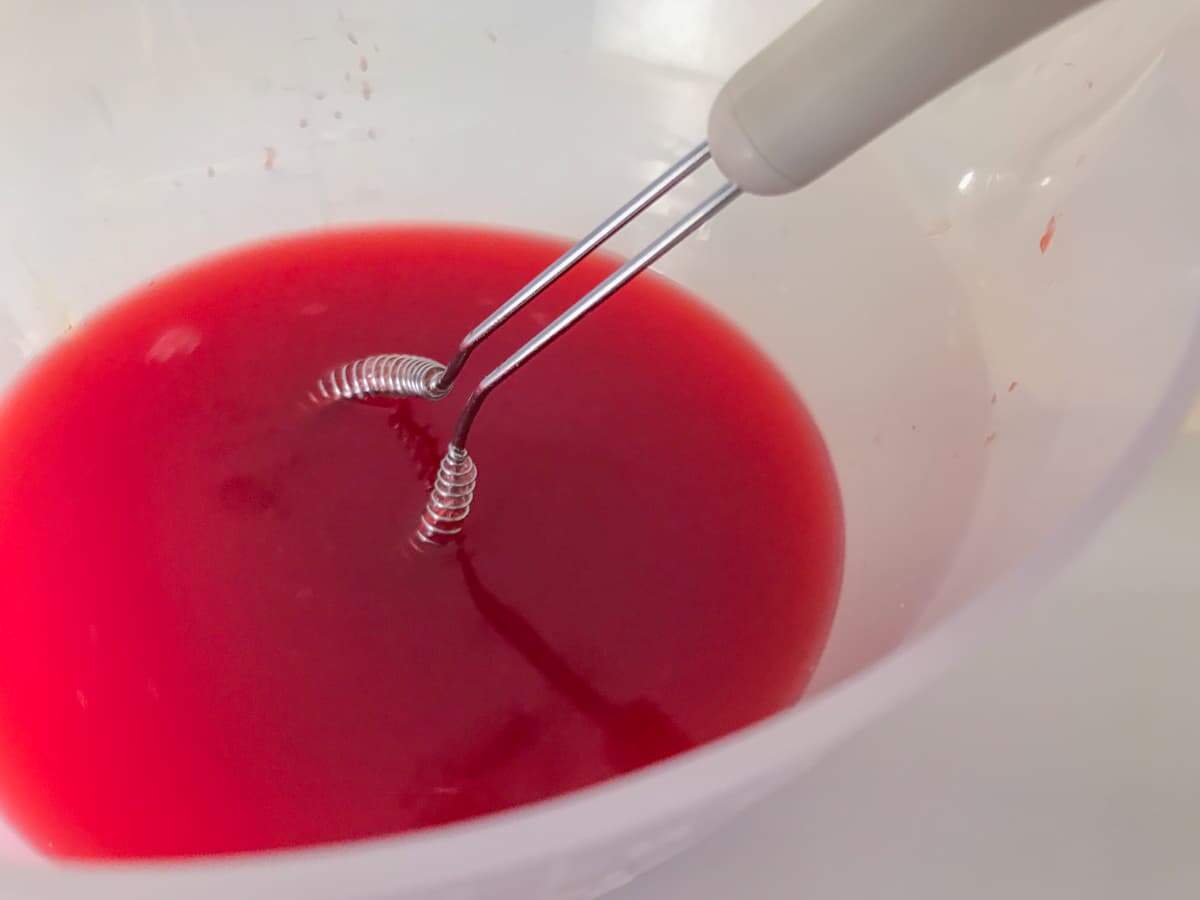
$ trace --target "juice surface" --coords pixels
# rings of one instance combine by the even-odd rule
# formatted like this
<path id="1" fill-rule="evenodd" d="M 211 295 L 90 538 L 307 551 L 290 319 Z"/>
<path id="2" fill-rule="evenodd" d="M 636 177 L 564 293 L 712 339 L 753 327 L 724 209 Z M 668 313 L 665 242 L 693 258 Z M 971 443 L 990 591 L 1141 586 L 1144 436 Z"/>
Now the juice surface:
<path id="1" fill-rule="evenodd" d="M 461 540 L 437 552 L 416 553 L 408 543 L 461 404 L 479 377 L 616 265 L 612 258 L 592 257 L 541 297 L 477 352 L 452 395 L 438 402 L 344 403 L 317 411 L 304 398 L 330 367 L 370 353 L 409 352 L 447 361 L 461 335 L 564 249 L 560 242 L 493 230 L 413 226 L 319 233 L 249 246 L 159 278 L 85 323 L 34 365 L 0 403 L 0 805 L 35 847 L 77 859 L 173 856 L 285 847 L 428 827 L 560 794 L 676 754 L 781 709 L 800 694 L 826 641 L 840 586 L 843 532 L 834 474 L 818 429 L 788 384 L 747 340 L 677 286 L 645 274 L 497 390 L 482 410 L 469 447 L 481 473 L 475 507 Z"/>

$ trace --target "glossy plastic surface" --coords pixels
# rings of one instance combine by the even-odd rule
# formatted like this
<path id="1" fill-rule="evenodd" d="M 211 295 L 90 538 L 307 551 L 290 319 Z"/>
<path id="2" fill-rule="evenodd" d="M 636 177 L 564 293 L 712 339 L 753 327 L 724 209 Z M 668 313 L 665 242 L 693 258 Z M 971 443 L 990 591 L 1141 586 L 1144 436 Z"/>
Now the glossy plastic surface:
<path id="1" fill-rule="evenodd" d="M 873 139 L 974 72 L 1097 0 L 908 0 L 900 10 L 889 0 L 824 0 L 737 71 L 720 91 L 708 120 L 708 134 L 714 160 L 730 180 L 749 193 L 775 195 L 803 188 Z"/>

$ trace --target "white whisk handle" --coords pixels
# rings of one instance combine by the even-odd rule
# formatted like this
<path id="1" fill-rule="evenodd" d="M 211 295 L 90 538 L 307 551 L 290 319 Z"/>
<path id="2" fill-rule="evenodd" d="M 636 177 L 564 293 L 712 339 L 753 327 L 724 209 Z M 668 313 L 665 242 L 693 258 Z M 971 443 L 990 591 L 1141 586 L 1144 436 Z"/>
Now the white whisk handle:
<path id="1" fill-rule="evenodd" d="M 708 138 L 714 161 L 727 177 L 746 192 L 773 195 L 800 189 L 855 152 L 869 141 L 971 73 L 1063 19 L 1093 4 L 1096 0 L 824 0 L 737 72 L 720 92 L 709 115 Z"/>

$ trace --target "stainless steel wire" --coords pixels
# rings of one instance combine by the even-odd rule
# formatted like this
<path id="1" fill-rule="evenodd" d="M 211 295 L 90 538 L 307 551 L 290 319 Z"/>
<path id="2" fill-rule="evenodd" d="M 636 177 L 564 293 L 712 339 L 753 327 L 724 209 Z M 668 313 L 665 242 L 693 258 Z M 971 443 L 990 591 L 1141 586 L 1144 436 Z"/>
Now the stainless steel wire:
<path id="1" fill-rule="evenodd" d="M 419 521 L 415 536 L 418 544 L 439 544 L 446 543 L 461 531 L 463 523 L 469 514 L 473 500 L 477 471 L 473 461 L 464 449 L 451 447 L 442 460 L 428 501 Z"/>
<path id="2" fill-rule="evenodd" d="M 309 394 L 309 399 L 314 405 L 323 406 L 343 400 L 361 400 L 376 397 L 397 397 L 408 396 L 438 399 L 447 393 L 437 385 L 445 367 L 433 360 L 406 354 L 381 354 L 362 358 L 334 368 L 323 377 Z"/>
<path id="3" fill-rule="evenodd" d="M 500 326 L 596 248 L 711 158 L 707 144 L 703 142 L 664 172 L 502 304 L 464 337 L 455 356 L 447 367 L 427 358 L 403 354 L 388 354 L 366 357 L 333 369 L 320 380 L 309 398 L 318 407 L 342 400 L 374 397 L 439 399 L 447 394 L 473 350 Z M 493 390 L 645 269 L 732 202 L 742 192 L 735 184 L 725 183 L 567 309 L 479 382 L 464 406 L 413 537 L 415 547 L 447 543 L 460 533 L 473 504 L 478 473 L 465 445 L 485 399 Z"/>
<path id="4" fill-rule="evenodd" d="M 414 397 L 425 399 L 439 399 L 447 394 L 475 348 L 517 312 L 666 193 L 710 159 L 708 143 L 703 141 L 604 220 L 497 308 L 463 337 L 456 353 L 446 367 L 421 357 L 409 357 L 422 363 L 433 362 L 440 370 L 434 380 L 420 381 L 401 379 L 394 381 L 389 390 L 372 390 L 369 395 L 395 398 Z M 331 402 L 341 399 L 362 399 L 362 396 L 338 394 L 338 389 L 346 377 L 343 370 L 365 361 L 361 360 L 333 369 L 321 380 L 328 390 L 317 395 L 323 400 L 327 395 Z M 406 356 L 400 353 L 365 358 L 369 360 L 390 359 Z"/>
<path id="5" fill-rule="evenodd" d="M 560 315 L 501 364 L 484 377 L 469 398 L 457 423 L 451 447 L 464 448 L 472 425 L 484 400 L 495 388 L 646 268 L 724 208 L 742 192 L 736 185 L 726 184 L 711 195 Z"/>
<path id="6" fill-rule="evenodd" d="M 680 182 L 710 159 L 710 153 L 707 141 L 697 146 L 644 188 L 541 272 L 467 334 L 461 342 L 458 350 L 439 380 L 439 387 L 448 390 L 458 375 L 476 346 L 571 268 L 587 256 Z"/>

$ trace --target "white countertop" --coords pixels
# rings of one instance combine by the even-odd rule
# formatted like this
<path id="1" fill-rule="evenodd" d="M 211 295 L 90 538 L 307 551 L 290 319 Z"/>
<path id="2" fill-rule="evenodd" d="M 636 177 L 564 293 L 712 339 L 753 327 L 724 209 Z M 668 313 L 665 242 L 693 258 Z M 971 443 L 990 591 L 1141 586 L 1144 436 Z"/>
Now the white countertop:
<path id="1" fill-rule="evenodd" d="M 853 738 L 791 787 L 771 798 L 706 843 L 613 895 L 614 900 L 820 900 L 912 897 L 924 900 L 1183 898 L 1200 896 L 1200 511 L 1200 432 L 1182 437 L 1090 546 L 1042 596 L 1036 606 L 920 697 Z"/>

